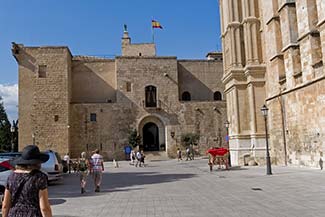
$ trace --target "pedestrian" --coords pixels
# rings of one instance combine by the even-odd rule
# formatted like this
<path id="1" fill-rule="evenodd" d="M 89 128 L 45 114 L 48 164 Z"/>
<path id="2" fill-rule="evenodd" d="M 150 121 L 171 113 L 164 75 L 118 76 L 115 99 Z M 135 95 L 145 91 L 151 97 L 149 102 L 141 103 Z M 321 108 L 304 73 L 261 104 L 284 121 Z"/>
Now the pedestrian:
<path id="1" fill-rule="evenodd" d="M 133 165 L 135 164 L 136 156 L 135 152 L 133 149 L 130 154 L 130 164 Z"/>
<path id="2" fill-rule="evenodd" d="M 64 160 L 67 167 L 67 169 L 70 175 L 71 171 L 71 160 L 69 156 L 69 153 L 65 153 L 67 154 L 63 157 L 63 161 Z"/>
<path id="3" fill-rule="evenodd" d="M 92 174 L 95 186 L 95 192 L 100 192 L 100 188 L 102 179 L 102 173 L 104 170 L 103 157 L 99 154 L 99 150 L 97 149 L 93 152 L 96 152 L 92 155 L 91 160 L 91 166 Z"/>
<path id="4" fill-rule="evenodd" d="M 190 150 L 190 149 L 191 148 L 187 147 L 186 152 L 186 161 L 187 161 L 189 160 L 187 159 L 192 160 L 191 157 L 190 153 L 191 155 Z"/>
<path id="5" fill-rule="evenodd" d="M 119 164 L 117 160 L 113 159 L 113 162 L 114 168 L 119 168 Z"/>
<path id="6" fill-rule="evenodd" d="M 323 161 L 321 156 L 319 160 L 320 169 L 323 170 Z"/>
<path id="7" fill-rule="evenodd" d="M 193 145 L 191 145 L 190 148 L 190 154 L 191 160 L 194 160 L 195 151 Z"/>
<path id="8" fill-rule="evenodd" d="M 178 161 L 182 160 L 182 153 L 179 147 L 177 150 Z"/>
<path id="9" fill-rule="evenodd" d="M 143 150 L 141 150 L 140 154 L 141 152 L 141 158 L 140 163 L 142 163 L 143 167 L 145 167 L 144 158 L 145 160 L 145 155 Z"/>
<path id="10" fill-rule="evenodd" d="M 49 155 L 45 153 L 41 153 L 38 147 L 34 145 L 28 145 L 23 150 L 21 156 L 14 161 L 16 168 L 9 176 L 7 182 L 2 205 L 2 217 L 9 217 L 19 216 L 30 217 L 52 217 L 52 213 L 48 197 L 48 192 L 47 175 L 40 171 L 41 165 L 49 159 Z"/>
<path id="11" fill-rule="evenodd" d="M 136 168 L 139 164 L 139 167 L 141 167 L 141 158 L 142 158 L 140 150 L 138 152 L 137 150 L 136 157 L 137 161 L 135 165 Z"/>
<path id="12" fill-rule="evenodd" d="M 89 161 L 88 161 L 86 152 L 82 152 L 80 156 L 82 157 L 78 160 L 78 170 L 80 171 L 79 176 L 80 174 L 80 180 L 81 194 L 85 193 L 85 189 L 90 166 L 89 165 Z"/>

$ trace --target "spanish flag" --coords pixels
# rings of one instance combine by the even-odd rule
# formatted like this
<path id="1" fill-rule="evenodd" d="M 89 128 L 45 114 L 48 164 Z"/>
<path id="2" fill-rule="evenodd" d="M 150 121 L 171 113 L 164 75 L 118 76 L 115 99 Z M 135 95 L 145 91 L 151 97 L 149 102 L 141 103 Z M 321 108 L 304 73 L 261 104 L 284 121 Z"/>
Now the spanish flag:
<path id="1" fill-rule="evenodd" d="M 160 24 L 160 23 L 154 20 L 152 20 L 152 28 L 158 28 L 163 29 L 163 28 Z"/>

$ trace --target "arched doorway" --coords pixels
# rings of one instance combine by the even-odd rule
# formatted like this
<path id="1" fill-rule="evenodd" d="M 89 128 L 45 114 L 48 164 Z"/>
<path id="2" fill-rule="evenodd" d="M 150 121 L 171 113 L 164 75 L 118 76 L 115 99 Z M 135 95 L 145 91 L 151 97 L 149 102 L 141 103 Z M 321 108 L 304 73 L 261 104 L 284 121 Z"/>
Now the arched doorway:
<path id="1" fill-rule="evenodd" d="M 143 147 L 144 151 L 159 151 L 159 131 L 158 127 L 155 123 L 149 122 L 144 125 L 142 130 L 143 140 Z"/>

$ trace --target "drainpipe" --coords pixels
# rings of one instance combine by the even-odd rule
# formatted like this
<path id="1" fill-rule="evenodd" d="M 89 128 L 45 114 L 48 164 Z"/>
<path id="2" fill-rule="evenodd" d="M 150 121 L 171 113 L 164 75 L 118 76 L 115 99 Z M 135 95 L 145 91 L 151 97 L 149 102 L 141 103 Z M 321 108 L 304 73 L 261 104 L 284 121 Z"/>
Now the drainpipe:
<path id="1" fill-rule="evenodd" d="M 286 123 L 285 112 L 285 107 L 284 100 L 281 89 L 280 88 L 279 101 L 281 110 L 282 126 L 283 141 L 284 149 L 284 156 L 285 166 L 287 166 L 287 151 L 286 136 L 286 132 L 285 127 Z"/>

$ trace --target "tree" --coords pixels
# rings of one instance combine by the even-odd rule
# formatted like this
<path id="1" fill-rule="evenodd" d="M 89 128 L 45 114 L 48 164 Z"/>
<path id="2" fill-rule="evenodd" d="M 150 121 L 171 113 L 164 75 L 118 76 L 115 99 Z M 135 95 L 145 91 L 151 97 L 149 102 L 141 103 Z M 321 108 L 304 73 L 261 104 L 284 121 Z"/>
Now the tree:
<path id="1" fill-rule="evenodd" d="M 138 134 L 137 130 L 135 129 L 131 129 L 133 130 L 130 130 L 128 139 L 129 145 L 131 145 L 133 148 L 139 145 L 141 140 L 141 136 L 139 135 Z"/>
<path id="2" fill-rule="evenodd" d="M 10 130 L 11 125 L 9 121 L 3 104 L 2 98 L 0 95 L 0 152 L 6 151 L 10 151 L 11 149 L 11 135 L 12 137 Z"/>
<path id="3" fill-rule="evenodd" d="M 184 146 L 197 145 L 198 145 L 199 139 L 200 139 L 200 135 L 195 133 L 188 133 L 186 134 L 182 134 L 181 137 L 181 141 Z"/>

